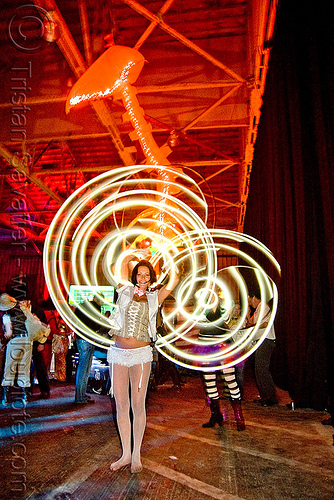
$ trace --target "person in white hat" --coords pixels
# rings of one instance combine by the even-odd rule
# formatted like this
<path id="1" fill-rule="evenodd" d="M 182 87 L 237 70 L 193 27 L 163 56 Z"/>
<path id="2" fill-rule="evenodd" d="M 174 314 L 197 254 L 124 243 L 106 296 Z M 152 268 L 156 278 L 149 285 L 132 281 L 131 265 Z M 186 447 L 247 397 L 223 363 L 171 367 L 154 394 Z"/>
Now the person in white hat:
<path id="1" fill-rule="evenodd" d="M 16 379 L 17 386 L 21 387 L 23 394 L 22 401 L 25 405 L 27 400 L 26 388 L 30 386 L 30 369 L 32 353 L 32 342 L 29 337 L 25 324 L 26 316 L 22 310 L 18 301 L 6 293 L 0 294 L 0 310 L 5 312 L 2 318 L 5 339 L 9 340 L 6 350 L 6 356 L 4 372 L 2 383 L 4 390 L 2 405 L 4 406 L 8 405 L 8 395 L 9 387 L 13 387 Z"/>

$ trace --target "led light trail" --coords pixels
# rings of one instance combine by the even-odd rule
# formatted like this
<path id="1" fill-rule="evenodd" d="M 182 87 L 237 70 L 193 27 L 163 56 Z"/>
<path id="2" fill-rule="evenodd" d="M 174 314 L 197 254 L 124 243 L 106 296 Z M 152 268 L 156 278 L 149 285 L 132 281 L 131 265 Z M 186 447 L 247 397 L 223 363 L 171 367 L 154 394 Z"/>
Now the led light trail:
<path id="1" fill-rule="evenodd" d="M 71 285 L 82 285 L 96 287 L 110 285 L 116 286 L 122 282 L 120 271 L 122 260 L 128 254 L 138 251 L 136 243 L 144 238 L 150 242 L 150 261 L 158 271 L 157 284 L 165 283 L 181 270 L 181 280 L 175 292 L 173 304 L 164 309 L 163 314 L 168 333 L 157 340 L 156 347 L 163 355 L 182 366 L 197 370 L 210 371 L 233 365 L 248 357 L 258 346 L 265 337 L 274 320 L 277 307 L 277 290 L 274 282 L 267 275 L 261 266 L 240 247 L 251 247 L 264 255 L 276 271 L 280 272 L 279 265 L 271 253 L 262 243 L 251 237 L 237 232 L 208 228 L 206 224 L 208 209 L 203 193 L 193 179 L 178 170 L 178 183 L 171 183 L 171 192 L 182 192 L 182 200 L 166 191 L 163 200 L 157 198 L 157 185 L 165 183 L 164 179 L 152 179 L 145 176 L 148 166 L 137 166 L 119 168 L 96 177 L 81 187 L 69 197 L 59 210 L 50 227 L 46 238 L 44 250 L 44 271 L 50 295 L 59 312 L 71 329 L 94 344 L 106 348 L 112 343 L 110 338 L 92 331 L 78 319 L 68 301 Z M 242 272 L 249 269 L 253 272 L 260 290 L 262 303 L 273 302 L 272 312 L 260 340 L 255 346 L 254 339 L 264 318 L 263 306 L 256 326 L 247 329 L 243 329 L 248 307 L 248 288 Z M 217 304 L 219 295 L 224 297 L 224 307 L 220 327 L 222 333 L 216 341 L 199 341 L 197 332 L 207 327 L 206 312 Z M 218 252 L 235 256 L 242 264 L 218 269 Z M 90 316 L 103 327 L 110 328 L 112 322 L 98 314 L 95 308 L 88 302 Z M 236 299 L 241 303 L 240 316 L 231 329 L 227 327 Z M 174 179 L 175 172 L 170 166 L 164 166 L 167 175 Z M 164 221 L 157 219 L 156 214 L 162 209 L 165 215 Z M 104 296 L 100 295 L 101 302 L 107 303 Z M 83 310 L 81 304 L 77 303 L 77 307 Z"/>

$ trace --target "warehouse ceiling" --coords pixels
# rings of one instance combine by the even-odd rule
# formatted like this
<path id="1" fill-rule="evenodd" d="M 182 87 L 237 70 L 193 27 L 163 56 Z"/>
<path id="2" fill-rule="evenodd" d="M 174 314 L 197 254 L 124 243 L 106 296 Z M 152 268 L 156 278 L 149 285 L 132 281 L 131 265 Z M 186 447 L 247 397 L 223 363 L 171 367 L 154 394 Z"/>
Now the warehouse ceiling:
<path id="1" fill-rule="evenodd" d="M 109 97 L 84 103 L 65 114 L 66 99 L 74 84 L 108 47 L 119 45 L 134 48 L 144 56 L 146 62 L 133 86 L 145 120 L 151 127 L 153 139 L 171 165 L 194 179 L 204 193 L 209 209 L 208 226 L 242 232 L 247 202 L 249 181 L 277 8 L 278 0 L 172 0 L 162 1 L 140 0 L 38 0 L 29 4 L 14 0 L 1 3 L 1 70 L 0 193 L 0 241 L 7 245 L 23 240 L 39 253 L 51 221 L 62 204 L 77 188 L 99 174 L 119 167 L 149 163 L 129 121 L 124 120 L 125 109 L 122 101 Z"/>

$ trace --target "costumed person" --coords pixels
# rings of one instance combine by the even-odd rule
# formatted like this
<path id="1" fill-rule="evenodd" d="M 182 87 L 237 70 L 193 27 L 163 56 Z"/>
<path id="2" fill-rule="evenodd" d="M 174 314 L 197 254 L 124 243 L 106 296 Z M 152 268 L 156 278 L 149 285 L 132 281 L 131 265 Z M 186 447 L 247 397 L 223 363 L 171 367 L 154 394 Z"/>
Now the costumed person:
<path id="1" fill-rule="evenodd" d="M 6 312 L 2 317 L 4 336 L 6 340 L 9 340 L 7 346 L 4 373 L 2 382 L 3 390 L 3 395 L 2 406 L 8 405 L 9 388 L 14 387 L 16 383 L 21 388 L 22 394 L 22 401 L 25 405 L 27 401 L 27 395 L 26 391 L 30 384 L 30 370 L 32 355 L 32 341 L 29 337 L 27 329 L 25 324 L 26 316 L 17 300 L 4 292 L 0 297 L 0 311 Z"/>
<path id="2" fill-rule="evenodd" d="M 40 392 L 40 397 L 43 399 L 50 399 L 50 386 L 48 372 L 44 357 L 43 352 L 46 348 L 47 340 L 43 343 L 36 340 L 33 343 L 32 358 L 34 369 L 31 375 L 31 388 L 33 388 L 33 383 L 34 375 L 36 375 Z M 33 308 L 33 312 L 39 319 L 39 320 L 45 324 L 47 324 L 47 320 L 44 311 L 41 307 L 36 307 L 38 308 Z"/>
<path id="3" fill-rule="evenodd" d="M 57 381 L 62 382 L 66 382 L 66 362 L 67 354 L 69 347 L 69 337 L 72 333 L 71 331 L 63 319 L 58 315 L 57 322 L 57 333 L 54 333 L 52 339 L 52 351 L 55 356 L 55 369 L 54 376 Z"/>
<path id="4" fill-rule="evenodd" d="M 75 395 L 75 403 L 80 404 L 95 403 L 94 399 L 87 395 L 87 388 L 90 370 L 91 370 L 92 361 L 95 348 L 94 344 L 81 337 L 77 336 L 76 341 L 79 357 L 76 372 Z M 87 304 L 83 303 L 82 309 L 76 308 L 74 312 L 77 317 L 88 327 L 96 333 L 102 326 L 91 317 Z M 99 314 L 101 313 L 101 301 L 98 296 L 94 296 L 92 303 L 91 301 L 92 306 L 96 309 Z M 84 313 L 86 309 L 87 314 Z"/>
<path id="5" fill-rule="evenodd" d="M 270 370 L 270 360 L 275 347 L 275 340 L 276 338 L 274 326 L 273 324 L 266 335 L 265 339 L 257 349 L 255 353 L 255 381 L 259 392 L 260 398 L 254 401 L 259 403 L 264 407 L 276 405 L 278 403 L 276 390 Z M 256 325 L 260 314 L 261 302 L 258 291 L 254 290 L 249 292 L 248 302 L 254 311 L 252 315 L 248 320 L 246 327 Z M 264 310 L 262 322 L 254 340 L 257 341 L 262 337 L 270 319 L 271 310 L 268 304 L 264 304 Z"/>
<path id="6" fill-rule="evenodd" d="M 47 340 L 44 346 L 44 350 L 42 352 L 42 357 L 43 355 L 45 365 L 47 370 L 48 378 L 52 378 L 50 371 L 52 358 L 52 348 L 53 336 L 58 334 L 58 312 L 55 307 L 51 299 L 49 298 L 40 305 L 43 310 L 46 318 L 46 321 L 50 326 L 51 331 Z"/>
<path id="7" fill-rule="evenodd" d="M 221 376 L 222 380 L 226 383 L 229 393 L 230 400 L 233 410 L 238 432 L 245 430 L 245 423 L 241 403 L 241 392 L 236 377 L 235 366 L 226 368 L 222 367 L 218 372 Z M 203 428 L 212 428 L 217 424 L 222 427 L 224 423 L 224 416 L 220 410 L 219 399 L 220 399 L 217 384 L 217 370 L 210 372 L 203 372 L 203 376 L 207 400 L 210 405 L 211 415 L 210 420 L 202 425 Z M 216 305 L 206 313 L 207 326 L 201 329 L 199 336 L 199 340 L 204 341 L 214 341 L 219 342 L 219 337 L 225 333 L 223 326 L 223 322 L 219 305 L 219 300 Z M 216 347 L 208 344 L 208 348 L 209 352 Z M 219 348 L 224 345 L 223 340 L 217 347 Z"/>
<path id="8" fill-rule="evenodd" d="M 118 295 L 115 312 L 112 317 L 114 332 L 113 339 L 115 343 L 108 351 L 108 359 L 111 371 L 111 389 L 115 398 L 117 417 L 117 422 L 122 448 L 122 456 L 110 465 L 110 469 L 115 471 L 131 463 L 131 473 L 137 473 L 141 471 L 142 467 L 140 451 L 146 424 L 146 416 L 145 401 L 151 369 L 152 351 L 151 342 L 156 340 L 156 325 L 158 308 L 175 287 L 179 281 L 177 276 L 158 290 L 150 291 L 150 287 L 156 280 L 156 274 L 150 262 L 146 260 L 139 260 L 132 271 L 131 284 L 119 286 L 117 290 Z M 128 281 L 128 264 L 133 257 L 127 256 L 123 261 L 121 270 L 122 280 Z M 133 421 L 131 426 L 130 413 L 130 405 L 133 416 Z M 131 450 L 131 435 L 133 439 L 133 447 Z"/>

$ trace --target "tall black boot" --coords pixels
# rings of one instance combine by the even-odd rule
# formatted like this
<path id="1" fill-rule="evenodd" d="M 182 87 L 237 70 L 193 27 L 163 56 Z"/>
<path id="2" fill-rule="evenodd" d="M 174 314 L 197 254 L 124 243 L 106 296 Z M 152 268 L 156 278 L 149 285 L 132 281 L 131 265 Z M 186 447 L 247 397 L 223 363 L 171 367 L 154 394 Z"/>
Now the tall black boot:
<path id="1" fill-rule="evenodd" d="M 220 426 L 223 426 L 224 418 L 224 417 L 221 412 L 219 406 L 219 401 L 218 399 L 214 399 L 210 401 L 211 416 L 209 422 L 206 423 L 201 426 L 204 428 L 210 428 L 214 427 L 216 423 Z"/>
<path id="2" fill-rule="evenodd" d="M 232 398 L 231 402 L 234 413 L 235 419 L 237 426 L 237 431 L 241 431 L 245 430 L 245 423 L 242 411 L 241 405 L 241 401 L 239 400 L 233 400 Z"/>

